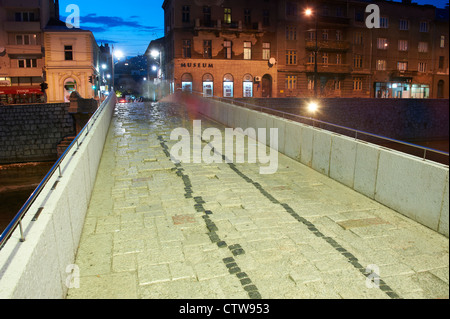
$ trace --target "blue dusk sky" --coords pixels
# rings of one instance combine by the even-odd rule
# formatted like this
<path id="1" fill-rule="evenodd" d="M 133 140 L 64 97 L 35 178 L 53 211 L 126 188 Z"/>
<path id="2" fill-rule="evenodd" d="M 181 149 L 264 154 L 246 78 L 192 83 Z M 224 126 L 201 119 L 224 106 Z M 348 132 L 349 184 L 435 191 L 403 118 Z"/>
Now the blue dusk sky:
<path id="1" fill-rule="evenodd" d="M 76 4 L 80 7 L 81 24 L 81 28 L 91 30 L 99 44 L 104 43 L 114 44 L 115 49 L 120 50 L 127 56 L 134 56 L 145 53 L 150 41 L 164 36 L 164 12 L 162 8 L 163 0 L 75 0 L 60 0 L 60 12 L 61 20 L 65 21 L 66 16 L 70 14 L 66 12 L 66 7 L 71 4 Z M 431 4 L 441 8 L 445 7 L 449 0 L 413 0 L 413 2 L 421 4 Z"/>

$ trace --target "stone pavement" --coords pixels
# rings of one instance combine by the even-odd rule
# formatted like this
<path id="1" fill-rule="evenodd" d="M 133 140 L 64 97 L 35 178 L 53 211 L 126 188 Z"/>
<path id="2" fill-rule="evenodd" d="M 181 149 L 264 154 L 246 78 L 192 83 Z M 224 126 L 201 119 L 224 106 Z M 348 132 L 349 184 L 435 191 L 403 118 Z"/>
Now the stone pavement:
<path id="1" fill-rule="evenodd" d="M 202 127 L 224 127 L 187 112 L 178 105 L 167 103 L 118 104 L 108 136 L 75 263 L 80 267 L 80 288 L 70 289 L 67 298 L 192 299 L 232 299 L 377 298 L 449 298 L 449 242 L 447 238 L 280 154 L 278 173 L 271 175 L 259 175 L 259 164 L 174 164 L 169 157 L 170 147 L 176 143 L 170 140 L 170 132 L 177 127 L 191 128 L 193 119 L 202 119 Z"/>

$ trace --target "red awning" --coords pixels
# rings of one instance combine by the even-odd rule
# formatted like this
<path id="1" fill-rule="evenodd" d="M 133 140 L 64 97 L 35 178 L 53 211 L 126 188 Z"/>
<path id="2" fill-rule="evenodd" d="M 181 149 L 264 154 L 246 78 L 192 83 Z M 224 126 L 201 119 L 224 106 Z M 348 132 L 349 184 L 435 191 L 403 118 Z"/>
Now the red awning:
<path id="1" fill-rule="evenodd" d="M 40 86 L 12 86 L 8 87 L 0 87 L 0 95 L 5 94 L 42 94 Z"/>

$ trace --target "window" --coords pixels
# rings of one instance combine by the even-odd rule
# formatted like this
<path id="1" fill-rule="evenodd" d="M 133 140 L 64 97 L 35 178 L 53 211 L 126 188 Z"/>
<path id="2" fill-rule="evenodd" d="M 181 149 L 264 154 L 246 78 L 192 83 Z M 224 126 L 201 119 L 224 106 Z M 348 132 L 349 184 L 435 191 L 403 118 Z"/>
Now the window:
<path id="1" fill-rule="evenodd" d="M 183 6 L 182 9 L 182 22 L 185 23 L 189 23 L 190 21 L 190 7 L 188 6 Z"/>
<path id="2" fill-rule="evenodd" d="M 270 24 L 270 14 L 268 10 L 263 10 L 263 26 L 269 26 Z"/>
<path id="3" fill-rule="evenodd" d="M 297 51 L 293 50 L 287 50 L 286 53 L 286 65 L 296 65 L 297 63 Z"/>
<path id="4" fill-rule="evenodd" d="M 385 38 L 377 38 L 377 48 L 382 50 L 386 50 L 388 47 L 388 40 Z"/>
<path id="5" fill-rule="evenodd" d="M 286 40 L 297 40 L 297 30 L 296 26 L 286 26 Z"/>
<path id="6" fill-rule="evenodd" d="M 328 65 L 328 61 L 329 61 L 328 57 L 328 53 L 323 53 L 322 56 L 322 64 L 327 65 Z"/>
<path id="7" fill-rule="evenodd" d="M 419 42 L 418 49 L 419 52 L 424 53 L 428 52 L 428 43 L 426 42 Z"/>
<path id="8" fill-rule="evenodd" d="M 376 70 L 383 71 L 387 70 L 386 69 L 386 60 L 377 60 L 376 63 Z"/>
<path id="9" fill-rule="evenodd" d="M 429 28 L 429 26 L 428 22 L 424 21 L 422 21 L 421 23 L 420 21 L 419 30 L 421 32 L 428 32 Z"/>
<path id="10" fill-rule="evenodd" d="M 293 75 L 288 75 L 286 78 L 286 89 L 291 90 L 297 89 L 297 76 Z"/>
<path id="11" fill-rule="evenodd" d="M 343 39 L 343 34 L 341 30 L 337 30 L 336 33 L 336 41 L 342 41 Z"/>
<path id="12" fill-rule="evenodd" d="M 211 41 L 212 40 L 204 40 L 203 43 L 203 58 L 212 58 Z"/>
<path id="13" fill-rule="evenodd" d="M 37 68 L 37 59 L 19 59 L 18 62 L 18 67 L 21 68 Z"/>
<path id="14" fill-rule="evenodd" d="M 408 49 L 408 40 L 399 40 L 398 43 L 398 50 L 401 51 L 407 51 Z"/>
<path id="15" fill-rule="evenodd" d="M 18 22 L 31 22 L 35 21 L 35 14 L 32 12 L 16 12 L 15 15 L 15 21 Z"/>
<path id="16" fill-rule="evenodd" d="M 270 43 L 266 42 L 267 43 L 263 43 L 262 59 L 265 60 L 269 60 L 271 57 Z"/>
<path id="17" fill-rule="evenodd" d="M 181 76 L 182 85 L 182 91 L 188 92 L 192 92 L 193 80 L 192 75 L 190 73 L 186 73 Z"/>
<path id="18" fill-rule="evenodd" d="M 245 74 L 243 80 L 243 97 L 253 97 L 253 77 L 249 74 Z"/>
<path id="19" fill-rule="evenodd" d="M 66 61 L 70 61 L 73 60 L 73 46 L 69 45 L 65 45 L 64 48 L 65 59 Z"/>
<path id="20" fill-rule="evenodd" d="M 244 59 L 246 60 L 250 60 L 252 58 L 251 53 L 252 55 L 252 50 L 251 46 L 252 46 L 251 42 L 244 42 Z"/>
<path id="21" fill-rule="evenodd" d="M 358 77 L 354 77 L 356 78 L 353 78 L 353 90 L 357 91 L 361 91 L 362 89 L 363 81 L 362 83 L 362 78 Z"/>
<path id="22" fill-rule="evenodd" d="M 342 54 L 336 54 L 336 64 L 342 64 Z"/>
<path id="23" fill-rule="evenodd" d="M 314 41 L 315 39 L 316 33 L 313 31 L 309 31 L 307 37 L 308 35 L 308 40 L 310 41 Z"/>
<path id="24" fill-rule="evenodd" d="M 224 41 L 224 54 L 225 54 L 224 58 L 227 59 L 231 59 L 232 57 L 232 45 L 231 41 Z"/>
<path id="25" fill-rule="evenodd" d="M 204 6 L 203 9 L 203 21 L 204 25 L 208 27 L 211 26 L 211 7 L 207 6 Z"/>
<path id="26" fill-rule="evenodd" d="M 341 7 L 337 7 L 336 10 L 336 16 L 339 17 L 344 17 L 344 9 Z"/>
<path id="27" fill-rule="evenodd" d="M 203 91 L 204 97 L 209 97 L 213 96 L 213 86 L 214 88 L 213 82 L 213 78 L 211 74 L 204 74 L 203 79 Z"/>
<path id="28" fill-rule="evenodd" d="M 286 16 L 297 16 L 297 4 L 292 2 L 287 2 L 286 5 Z"/>
<path id="29" fill-rule="evenodd" d="M 231 8 L 224 8 L 224 23 L 227 24 L 231 24 L 232 21 Z"/>
<path id="30" fill-rule="evenodd" d="M 358 22 L 364 22 L 364 11 L 357 9 L 356 8 L 355 15 L 355 21 Z"/>
<path id="31" fill-rule="evenodd" d="M 223 96 L 226 97 L 233 97 L 233 89 L 234 85 L 233 84 L 234 80 L 232 75 L 231 74 L 227 74 L 224 76 L 223 83 Z"/>
<path id="32" fill-rule="evenodd" d="M 27 34 L 22 34 L 20 35 L 16 35 L 16 45 L 36 45 L 37 43 L 37 35 Z"/>
<path id="33" fill-rule="evenodd" d="M 307 79 L 307 83 L 308 81 L 307 86 L 308 90 L 314 90 L 315 83 L 314 78 L 315 77 L 309 76 Z"/>
<path id="34" fill-rule="evenodd" d="M 408 68 L 408 62 L 398 62 L 397 65 L 397 70 L 402 71 L 406 71 Z"/>
<path id="35" fill-rule="evenodd" d="M 361 32 L 355 32 L 354 35 L 354 44 L 361 45 L 359 44 L 363 44 L 363 33 Z"/>
<path id="36" fill-rule="evenodd" d="M 251 25 L 251 10 L 249 9 L 244 9 L 244 20 L 245 24 L 249 25 L 250 23 Z"/>
<path id="37" fill-rule="evenodd" d="M 439 56 L 439 69 L 444 69 L 444 60 L 445 62 L 444 58 L 445 60 L 444 56 Z"/>
<path id="38" fill-rule="evenodd" d="M 323 30 L 322 34 L 322 38 L 325 42 L 326 41 L 328 40 L 328 36 L 329 34 L 328 30 Z"/>
<path id="39" fill-rule="evenodd" d="M 341 81 L 337 79 L 335 79 L 334 82 L 334 90 L 337 91 L 341 90 Z"/>
<path id="40" fill-rule="evenodd" d="M 440 40 L 440 48 L 445 48 L 445 35 L 441 35 Z"/>
<path id="41" fill-rule="evenodd" d="M 308 57 L 308 63 L 310 64 L 314 64 L 315 62 L 315 53 L 310 53 Z"/>
<path id="42" fill-rule="evenodd" d="M 362 68 L 363 64 L 363 59 L 362 55 L 354 55 L 353 62 L 354 62 L 353 64 L 354 68 Z"/>
<path id="43" fill-rule="evenodd" d="M 418 72 L 425 73 L 427 69 L 427 63 L 423 62 L 419 62 L 418 65 Z"/>
<path id="44" fill-rule="evenodd" d="M 409 20 L 401 19 L 399 21 L 399 30 L 409 30 Z"/>
<path id="45" fill-rule="evenodd" d="M 389 21 L 388 17 L 380 17 L 380 28 L 388 28 L 389 26 Z"/>
<path id="46" fill-rule="evenodd" d="M 182 55 L 183 53 L 183 58 L 191 58 L 191 40 L 183 40 L 183 48 Z"/>

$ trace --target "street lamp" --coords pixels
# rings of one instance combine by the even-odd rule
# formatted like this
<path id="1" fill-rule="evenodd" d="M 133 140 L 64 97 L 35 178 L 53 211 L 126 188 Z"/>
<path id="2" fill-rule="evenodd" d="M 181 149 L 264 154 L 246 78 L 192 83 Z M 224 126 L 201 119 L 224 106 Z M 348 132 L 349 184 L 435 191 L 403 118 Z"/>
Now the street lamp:
<path id="1" fill-rule="evenodd" d="M 317 98 L 317 89 L 318 69 L 318 27 L 317 12 L 313 12 L 313 10 L 309 8 L 305 10 L 305 15 L 309 17 L 313 15 L 314 15 L 315 19 L 315 31 L 314 29 L 315 35 L 315 41 L 314 60 L 314 98 Z"/>
<path id="2" fill-rule="evenodd" d="M 112 51 L 111 55 L 112 65 L 112 87 L 114 90 L 115 82 L 115 59 L 114 59 L 116 56 L 119 61 L 124 55 L 123 52 L 119 50 L 115 51 L 114 50 L 114 45 L 112 45 Z"/>

